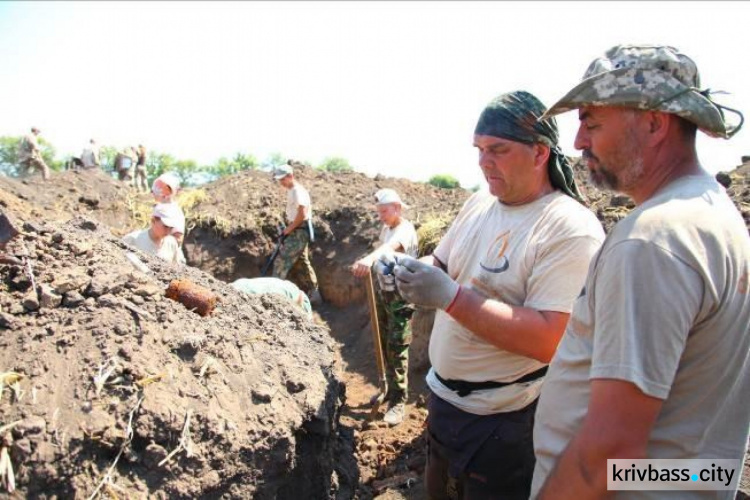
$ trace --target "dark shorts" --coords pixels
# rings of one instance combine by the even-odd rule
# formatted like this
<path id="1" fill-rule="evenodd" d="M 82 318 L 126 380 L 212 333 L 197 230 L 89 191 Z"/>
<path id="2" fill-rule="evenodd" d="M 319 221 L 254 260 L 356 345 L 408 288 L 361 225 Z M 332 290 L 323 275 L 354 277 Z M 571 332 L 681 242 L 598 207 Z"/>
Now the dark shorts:
<path id="1" fill-rule="evenodd" d="M 431 393 L 428 404 L 428 447 L 425 483 L 429 497 L 434 500 L 443 499 L 528 499 L 535 462 L 532 436 L 536 401 L 521 410 L 490 415 L 476 415 L 464 412 Z"/>

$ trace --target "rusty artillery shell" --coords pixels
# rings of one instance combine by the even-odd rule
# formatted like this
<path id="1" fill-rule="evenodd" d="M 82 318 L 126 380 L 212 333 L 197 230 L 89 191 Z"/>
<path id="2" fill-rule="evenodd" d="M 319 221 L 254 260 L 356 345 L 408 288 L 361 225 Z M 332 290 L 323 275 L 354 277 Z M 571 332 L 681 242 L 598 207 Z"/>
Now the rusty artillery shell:
<path id="1" fill-rule="evenodd" d="M 166 291 L 166 297 L 181 303 L 187 308 L 194 311 L 201 316 L 206 316 L 211 313 L 215 306 L 217 301 L 217 296 L 211 291 L 188 280 L 172 280 Z"/>

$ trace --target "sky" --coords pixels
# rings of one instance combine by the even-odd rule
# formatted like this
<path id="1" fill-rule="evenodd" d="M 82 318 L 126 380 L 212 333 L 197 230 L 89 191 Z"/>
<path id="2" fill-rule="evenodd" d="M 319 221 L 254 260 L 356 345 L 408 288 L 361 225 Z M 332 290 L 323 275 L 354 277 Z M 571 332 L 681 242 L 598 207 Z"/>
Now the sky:
<path id="1" fill-rule="evenodd" d="M 0 1 L 0 135 L 22 135 L 35 125 L 63 156 L 78 154 L 90 138 L 120 147 L 142 143 L 149 149 L 208 164 L 241 151 L 262 161 L 274 152 L 316 164 L 331 156 L 345 157 L 357 171 L 423 181 L 436 174 L 454 175 L 466 188 L 484 184 L 471 141 L 477 118 L 486 104 L 500 93 L 521 89 L 530 91 L 550 106 L 578 82 L 591 61 L 613 45 L 636 43 L 667 44 L 678 48 L 698 63 L 703 87 L 730 92 L 714 97 L 717 101 L 750 114 L 750 70 L 747 29 L 750 2 L 484 2 L 422 1 L 413 2 L 295 1 L 251 2 L 18 2 Z M 733 169 L 750 150 L 750 124 L 728 141 L 699 134 L 698 154 L 709 172 Z M 563 152 L 578 155 L 572 144 L 579 121 L 574 111 L 558 116 Z"/>

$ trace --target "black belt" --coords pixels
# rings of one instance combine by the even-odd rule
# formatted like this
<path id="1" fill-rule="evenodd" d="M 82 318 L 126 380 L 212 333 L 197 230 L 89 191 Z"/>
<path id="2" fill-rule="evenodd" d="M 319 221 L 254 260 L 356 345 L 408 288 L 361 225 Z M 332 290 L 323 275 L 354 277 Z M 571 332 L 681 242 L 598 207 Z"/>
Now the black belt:
<path id="1" fill-rule="evenodd" d="M 444 379 L 435 371 L 434 373 L 436 377 L 444 386 L 457 393 L 459 397 L 464 397 L 475 391 L 487 389 L 499 388 L 519 383 L 529 382 L 540 378 L 544 376 L 548 370 L 548 366 L 544 366 L 536 371 L 529 373 L 514 381 L 510 382 L 498 382 L 494 381 L 472 382 L 461 380 L 448 380 Z"/>

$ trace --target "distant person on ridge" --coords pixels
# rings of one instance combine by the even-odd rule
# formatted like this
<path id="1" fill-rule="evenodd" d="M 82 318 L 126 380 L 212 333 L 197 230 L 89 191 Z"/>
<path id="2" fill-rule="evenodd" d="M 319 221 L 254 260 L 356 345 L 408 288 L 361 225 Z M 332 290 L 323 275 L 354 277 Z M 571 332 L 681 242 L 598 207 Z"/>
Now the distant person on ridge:
<path id="1" fill-rule="evenodd" d="M 133 167 L 135 160 L 135 156 L 132 151 L 132 147 L 126 147 L 119 151 L 118 151 L 115 157 L 115 163 L 114 168 L 118 175 L 118 180 L 123 181 L 129 184 L 132 182 L 133 175 Z"/>
<path id="2" fill-rule="evenodd" d="M 397 288 L 406 301 L 437 309 L 429 347 L 431 367 L 426 379 L 431 392 L 428 404 L 427 431 L 429 443 L 425 480 L 429 498 L 479 498 L 528 499 L 534 465 L 532 431 L 537 400 L 547 368 L 565 328 L 575 297 L 579 294 L 590 261 L 605 235 L 595 215 L 580 203 L 572 168 L 558 146 L 558 129 L 554 120 L 537 121 L 546 109 L 536 97 L 525 91 L 516 91 L 495 97 L 481 113 L 473 135 L 480 165 L 490 192 L 479 191 L 469 198 L 430 258 L 419 261 L 407 256 L 397 257 L 395 271 Z"/>
<path id="3" fill-rule="evenodd" d="M 23 137 L 19 145 L 18 158 L 21 168 L 19 174 L 23 177 L 29 176 L 39 169 L 44 180 L 48 180 L 50 176 L 50 170 L 42 156 L 37 137 L 39 136 L 40 130 L 35 127 L 31 127 L 30 133 Z"/>
<path id="4" fill-rule="evenodd" d="M 154 255 L 168 262 L 178 264 L 185 264 L 185 258 L 176 239 L 170 234 L 173 229 L 182 220 L 175 204 L 158 204 L 153 208 L 150 228 L 131 232 L 123 238 L 123 242 L 137 248 L 146 253 Z"/>
<path id="5" fill-rule="evenodd" d="M 390 407 L 383 419 L 389 426 L 401 423 L 405 417 L 408 392 L 408 352 L 412 337 L 410 320 L 414 311 L 413 306 L 402 299 L 395 290 L 395 282 L 391 286 L 385 285 L 378 280 L 376 299 L 377 313 L 380 330 L 382 350 L 386 358 L 386 372 Z M 373 266 L 383 254 L 398 252 L 416 258 L 418 253 L 418 238 L 413 225 L 401 215 L 404 208 L 408 208 L 394 189 L 381 189 L 374 195 L 378 217 L 383 224 L 377 247 L 371 252 L 354 263 L 351 268 L 353 275 L 361 278 L 374 271 Z"/>
<path id="6" fill-rule="evenodd" d="M 137 158 L 134 175 L 133 185 L 138 192 L 148 193 L 147 170 L 146 164 L 147 154 L 146 148 L 141 144 L 139 144 L 136 153 Z"/>
<path id="7" fill-rule="evenodd" d="M 300 183 L 295 180 L 293 169 L 288 165 L 281 165 L 273 170 L 273 177 L 287 192 L 287 200 L 285 213 L 287 224 L 282 233 L 283 243 L 274 264 L 274 277 L 287 279 L 291 270 L 299 260 L 302 273 L 300 287 L 308 294 L 312 303 L 318 303 L 322 300 L 319 293 L 317 278 L 309 258 L 309 243 L 314 240 L 312 224 L 312 209 L 310 196 L 308 192 Z"/>
<path id="8" fill-rule="evenodd" d="M 83 168 L 98 168 L 100 165 L 100 151 L 98 145 L 94 139 L 90 139 L 89 144 L 84 148 L 80 158 Z"/>

